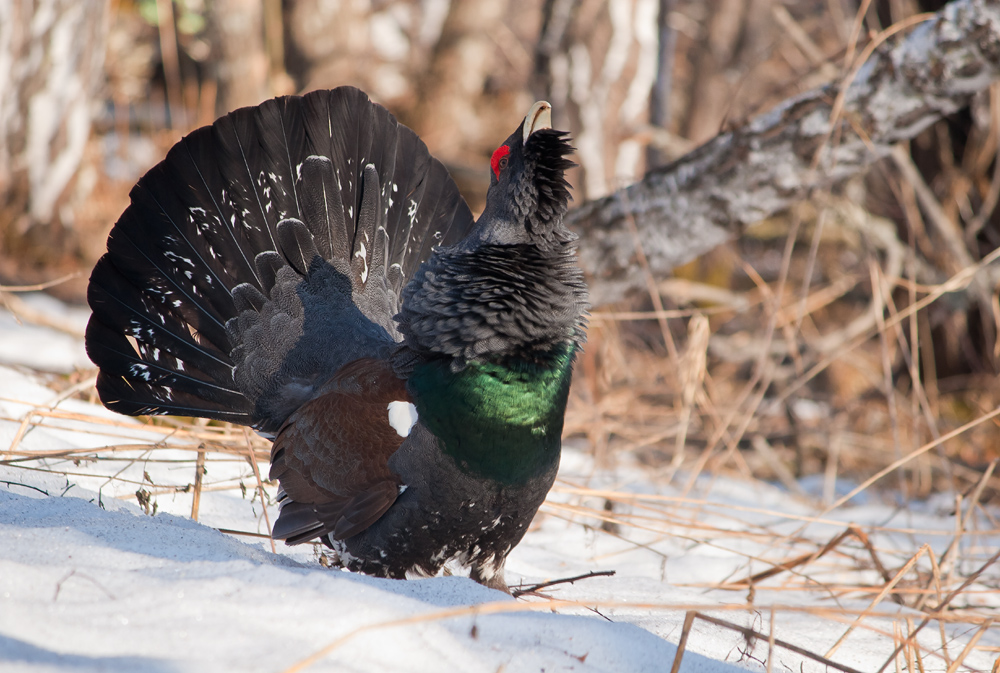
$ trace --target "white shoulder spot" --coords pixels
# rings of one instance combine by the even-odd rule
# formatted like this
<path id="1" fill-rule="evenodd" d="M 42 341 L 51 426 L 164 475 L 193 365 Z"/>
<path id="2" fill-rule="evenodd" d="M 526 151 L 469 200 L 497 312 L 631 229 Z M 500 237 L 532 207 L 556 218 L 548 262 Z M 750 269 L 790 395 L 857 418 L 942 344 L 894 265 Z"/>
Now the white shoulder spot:
<path id="1" fill-rule="evenodd" d="M 418 420 L 418 415 L 416 407 L 412 403 L 403 401 L 393 401 L 388 404 L 388 418 L 390 426 L 402 437 L 407 437 Z"/>

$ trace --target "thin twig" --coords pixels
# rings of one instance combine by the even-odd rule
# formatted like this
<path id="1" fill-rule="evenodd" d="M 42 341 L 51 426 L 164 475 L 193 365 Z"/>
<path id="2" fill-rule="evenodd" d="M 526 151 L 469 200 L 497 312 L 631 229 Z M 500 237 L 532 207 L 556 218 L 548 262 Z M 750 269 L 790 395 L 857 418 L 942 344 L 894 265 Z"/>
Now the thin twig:
<path id="1" fill-rule="evenodd" d="M 252 447 L 248 428 L 243 429 L 247 450 L 256 480 L 264 518 L 267 527 L 270 544 L 273 553 L 277 553 L 274 538 L 271 534 L 272 528 L 269 517 L 267 506 L 267 496 L 264 490 L 259 468 L 257 461 L 256 454 Z"/>
<path id="2" fill-rule="evenodd" d="M 842 664 L 837 663 L 803 648 L 783 640 L 775 638 L 774 644 L 782 647 L 824 665 L 846 673 L 861 673 L 861 671 Z M 758 632 L 751 628 L 738 625 L 698 612 L 695 617 L 704 621 L 733 630 L 742 634 L 745 638 L 754 639 L 770 640 L 768 635 Z"/>
<path id="3" fill-rule="evenodd" d="M 33 292 L 45 290 L 50 288 L 81 277 L 85 275 L 86 271 L 76 271 L 53 280 L 31 285 L 0 285 L 0 293 Z"/>
<path id="4" fill-rule="evenodd" d="M 605 571 L 594 571 L 571 577 L 551 580 L 527 586 L 519 585 L 518 588 L 511 590 L 511 594 L 515 599 L 526 594 L 534 593 L 542 589 L 562 584 L 572 584 L 580 580 L 595 577 L 608 577 L 616 575 L 616 571 L 611 570 Z"/>

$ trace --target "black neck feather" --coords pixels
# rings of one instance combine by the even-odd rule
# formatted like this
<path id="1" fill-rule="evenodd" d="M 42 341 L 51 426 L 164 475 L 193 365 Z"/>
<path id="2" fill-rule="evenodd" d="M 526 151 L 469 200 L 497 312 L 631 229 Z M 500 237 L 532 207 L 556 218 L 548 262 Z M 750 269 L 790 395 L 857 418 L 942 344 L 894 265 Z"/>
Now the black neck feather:
<path id="1" fill-rule="evenodd" d="M 565 132 L 547 129 L 534 132 L 524 147 L 524 171 L 521 178 L 514 186 L 514 204 L 517 218 L 531 236 L 533 241 L 544 247 L 566 243 L 574 239 L 573 233 L 561 225 L 570 200 L 569 185 L 565 178 L 565 171 L 576 165 L 567 156 L 574 151 Z"/>
<path id="2" fill-rule="evenodd" d="M 471 250 L 452 248 L 440 250 L 422 266 L 403 292 L 403 308 L 396 317 L 407 346 L 424 357 L 444 356 L 453 359 L 452 368 L 461 369 L 469 361 L 503 362 L 508 359 L 545 361 L 559 344 L 583 342 L 584 311 L 588 308 L 586 287 L 571 244 L 563 242 L 547 250 L 532 244 L 508 245 L 484 245 Z"/>

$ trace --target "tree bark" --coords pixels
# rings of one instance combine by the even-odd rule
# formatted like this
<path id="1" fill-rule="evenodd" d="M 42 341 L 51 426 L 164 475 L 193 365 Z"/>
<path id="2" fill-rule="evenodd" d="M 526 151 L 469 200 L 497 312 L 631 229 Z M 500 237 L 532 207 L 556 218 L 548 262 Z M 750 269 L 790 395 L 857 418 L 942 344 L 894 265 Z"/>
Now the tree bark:
<path id="1" fill-rule="evenodd" d="M 102 76 L 108 4 L 105 0 L 0 0 L 0 249 L 28 264 L 52 260 L 75 252 L 71 208 L 67 207 L 72 195 L 73 179 L 82 159 L 90 131 L 93 96 Z"/>
<path id="2" fill-rule="evenodd" d="M 265 43 L 263 4 L 257 0 L 214 0 L 210 5 L 210 17 L 213 40 L 218 49 L 218 86 L 217 113 L 222 114 L 241 107 L 259 104 L 271 95 L 268 83 L 268 58 Z"/>
<path id="3" fill-rule="evenodd" d="M 568 215 L 569 225 L 580 233 L 581 266 L 592 276 L 592 301 L 596 305 L 617 301 L 634 289 L 646 287 L 642 272 L 635 260 L 636 239 L 628 220 L 632 220 L 653 274 L 661 275 L 741 233 L 745 227 L 782 210 L 805 197 L 811 189 L 830 185 L 857 174 L 892 151 L 893 144 L 912 138 L 940 118 L 967 105 L 972 95 L 1000 78 L 1000 0 L 956 0 L 902 38 L 877 48 L 842 90 L 840 84 L 819 88 L 791 99 L 733 132 L 723 133 L 672 164 L 649 172 L 640 182 L 583 205 Z M 843 103 L 838 115 L 833 113 L 836 103 Z"/>

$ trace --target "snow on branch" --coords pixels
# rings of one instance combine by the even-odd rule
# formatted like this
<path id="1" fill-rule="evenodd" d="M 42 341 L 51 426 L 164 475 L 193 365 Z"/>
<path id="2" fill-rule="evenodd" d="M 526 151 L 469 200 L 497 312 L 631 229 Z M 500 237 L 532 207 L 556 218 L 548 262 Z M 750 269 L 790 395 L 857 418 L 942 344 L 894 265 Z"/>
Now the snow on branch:
<path id="1" fill-rule="evenodd" d="M 636 234 L 640 240 L 652 272 L 658 276 L 725 241 L 737 237 L 746 226 L 782 210 L 805 197 L 811 188 L 829 185 L 857 174 L 892 151 L 893 144 L 913 137 L 937 120 L 967 105 L 971 96 L 1000 78 L 1000 0 L 956 0 L 936 14 L 928 15 L 903 37 L 887 40 L 843 81 L 798 95 L 736 130 L 722 134 L 673 163 L 648 173 L 641 181 L 598 200 L 588 202 L 568 215 L 570 226 L 581 233 L 580 248 L 581 263 L 592 279 L 592 300 L 596 306 L 621 299 L 630 289 L 645 287 L 641 267 L 636 262 Z"/>

